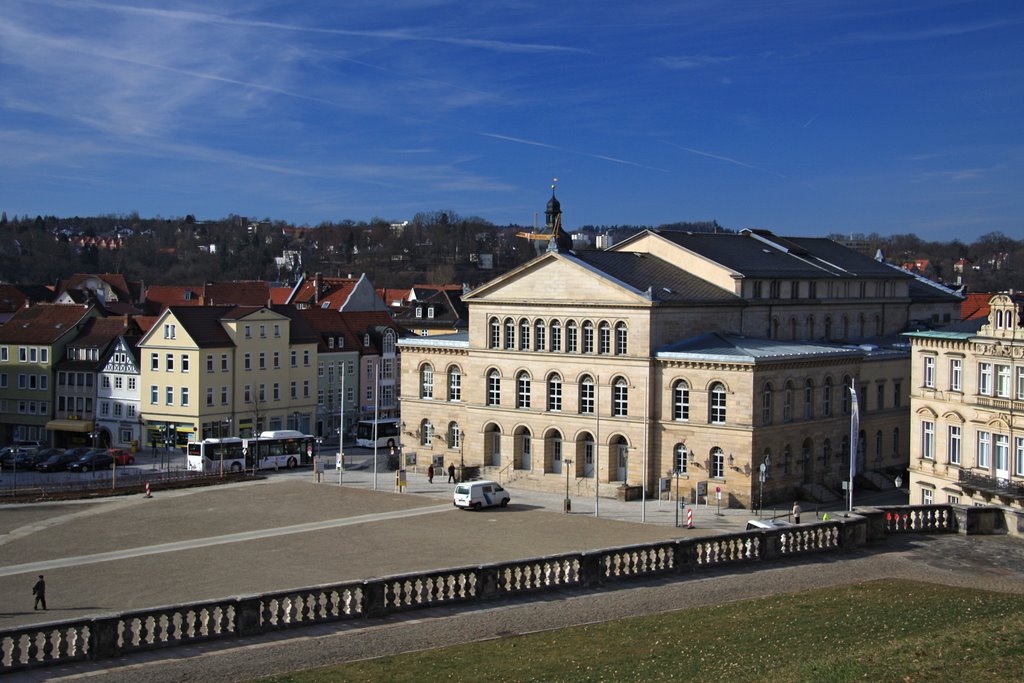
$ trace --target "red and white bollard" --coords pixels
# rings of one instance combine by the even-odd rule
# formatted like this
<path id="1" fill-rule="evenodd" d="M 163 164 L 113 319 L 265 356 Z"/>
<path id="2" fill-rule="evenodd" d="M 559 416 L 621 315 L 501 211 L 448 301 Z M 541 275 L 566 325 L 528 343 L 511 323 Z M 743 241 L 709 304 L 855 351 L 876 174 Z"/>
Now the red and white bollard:
<path id="1" fill-rule="evenodd" d="M 687 510 L 686 520 L 686 524 L 687 528 L 692 528 L 693 526 L 692 520 L 693 516 L 693 512 L 692 508 Z"/>
<path id="2" fill-rule="evenodd" d="M 152 498 L 152 496 L 150 490 L 150 483 L 148 480 L 145 485 L 145 497 L 148 498 Z"/>

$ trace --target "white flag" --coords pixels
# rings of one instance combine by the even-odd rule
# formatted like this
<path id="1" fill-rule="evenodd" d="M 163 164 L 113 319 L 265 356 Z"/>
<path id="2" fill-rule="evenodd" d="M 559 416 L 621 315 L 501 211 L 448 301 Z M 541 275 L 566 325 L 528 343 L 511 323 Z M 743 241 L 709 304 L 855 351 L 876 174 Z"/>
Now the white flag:
<path id="1" fill-rule="evenodd" d="M 856 390 L 852 382 L 849 388 L 851 396 L 850 450 L 849 455 L 850 459 L 849 476 L 849 509 L 852 510 L 853 504 L 854 476 L 856 472 L 857 456 L 859 441 L 859 407 Z"/>

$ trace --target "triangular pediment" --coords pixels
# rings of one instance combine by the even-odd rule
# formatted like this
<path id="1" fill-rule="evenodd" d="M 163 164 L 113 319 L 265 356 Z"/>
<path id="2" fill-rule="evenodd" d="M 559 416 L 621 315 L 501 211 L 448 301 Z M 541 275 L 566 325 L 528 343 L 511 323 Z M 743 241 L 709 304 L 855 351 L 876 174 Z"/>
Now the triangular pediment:
<path id="1" fill-rule="evenodd" d="M 543 255 L 463 296 L 463 301 L 470 304 L 490 302 L 498 303 L 507 301 L 525 303 L 548 304 L 565 304 L 574 302 L 592 305 L 597 304 L 651 304 L 645 293 L 570 255 L 552 253 Z"/>

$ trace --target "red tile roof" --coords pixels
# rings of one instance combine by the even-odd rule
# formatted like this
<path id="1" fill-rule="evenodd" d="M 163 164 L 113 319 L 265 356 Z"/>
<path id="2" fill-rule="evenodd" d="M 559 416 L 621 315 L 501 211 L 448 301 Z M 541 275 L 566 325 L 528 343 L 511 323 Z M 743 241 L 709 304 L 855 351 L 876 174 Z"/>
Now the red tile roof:
<path id="1" fill-rule="evenodd" d="M 68 333 L 69 329 L 73 328 L 91 314 L 93 306 L 74 304 L 37 304 L 29 308 L 22 309 L 14 314 L 0 329 L 0 343 L 40 344 L 44 345 L 53 343 Z"/>
<path id="2" fill-rule="evenodd" d="M 960 307 L 961 320 L 969 320 L 983 318 L 987 318 L 990 312 L 989 301 L 993 295 L 990 293 L 968 293 L 965 298 Z"/>

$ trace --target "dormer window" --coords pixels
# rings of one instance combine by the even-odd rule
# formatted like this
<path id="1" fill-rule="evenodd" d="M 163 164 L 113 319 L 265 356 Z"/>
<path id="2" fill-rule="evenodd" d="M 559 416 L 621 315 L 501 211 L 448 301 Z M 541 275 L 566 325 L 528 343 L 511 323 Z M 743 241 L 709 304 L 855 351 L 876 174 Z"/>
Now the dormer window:
<path id="1" fill-rule="evenodd" d="M 325 300 L 321 306 L 322 309 L 329 309 L 330 307 L 330 302 L 329 300 Z"/>
<path id="2" fill-rule="evenodd" d="M 422 307 L 418 306 L 417 306 L 415 310 L 415 317 L 418 319 L 423 317 L 423 311 Z"/>
<path id="3" fill-rule="evenodd" d="M 363 341 L 363 345 L 369 347 L 371 342 L 370 339 L 370 335 L 365 333 Z"/>
<path id="4" fill-rule="evenodd" d="M 337 348 L 339 348 L 340 349 L 344 347 L 344 337 L 340 336 L 338 337 L 337 338 Z"/>
<path id="5" fill-rule="evenodd" d="M 334 338 L 329 336 L 327 340 L 328 344 L 328 348 L 330 349 L 334 349 Z"/>
<path id="6" fill-rule="evenodd" d="M 427 308 L 427 317 L 433 320 L 435 311 L 433 306 Z"/>

